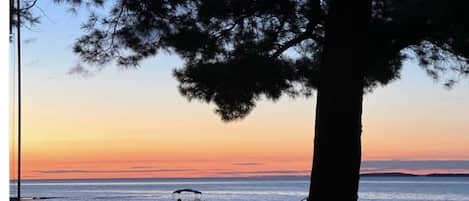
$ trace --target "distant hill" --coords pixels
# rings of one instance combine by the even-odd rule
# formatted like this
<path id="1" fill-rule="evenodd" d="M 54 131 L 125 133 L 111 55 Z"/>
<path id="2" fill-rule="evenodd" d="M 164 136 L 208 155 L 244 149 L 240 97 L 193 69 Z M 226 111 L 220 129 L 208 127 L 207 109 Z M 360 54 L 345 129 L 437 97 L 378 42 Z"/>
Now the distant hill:
<path id="1" fill-rule="evenodd" d="M 425 177 L 469 177 L 469 174 L 467 173 L 437 173 L 418 175 L 420 174 L 413 174 L 397 172 L 388 172 L 384 173 L 364 173 L 359 176 L 367 177 L 371 176 L 378 177 L 418 177 L 416 176 Z"/>
<path id="2" fill-rule="evenodd" d="M 424 176 L 435 177 L 469 177 L 469 174 L 467 173 L 453 173 L 443 174 L 436 173 L 432 174 L 428 174 Z"/>
<path id="3" fill-rule="evenodd" d="M 359 176 L 367 176 L 384 177 L 412 177 L 419 176 L 421 175 L 413 174 L 404 173 L 396 172 L 387 172 L 383 173 L 364 173 Z"/>

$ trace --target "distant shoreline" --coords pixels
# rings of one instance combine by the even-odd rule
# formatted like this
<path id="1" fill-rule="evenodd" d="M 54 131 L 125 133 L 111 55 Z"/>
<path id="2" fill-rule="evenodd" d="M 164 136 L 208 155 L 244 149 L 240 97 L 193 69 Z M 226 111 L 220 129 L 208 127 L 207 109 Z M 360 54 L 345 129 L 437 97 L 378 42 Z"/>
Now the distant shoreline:
<path id="1" fill-rule="evenodd" d="M 420 174 L 412 174 L 408 173 L 392 172 L 388 172 L 384 173 L 366 173 L 360 174 L 360 176 L 365 177 L 379 176 L 380 177 L 469 177 L 469 173 L 440 173 Z"/>
<path id="2" fill-rule="evenodd" d="M 289 175 L 280 175 L 278 176 L 256 176 L 234 177 L 191 177 L 169 178 L 74 178 L 52 179 L 46 179 L 42 178 L 34 179 L 24 179 L 21 181 L 68 181 L 75 180 L 73 181 L 86 180 L 137 180 L 135 179 L 142 180 L 152 180 L 156 179 L 165 180 L 176 180 L 199 179 L 215 180 L 226 179 L 232 179 L 236 180 L 243 179 L 309 179 L 309 175 L 287 176 Z M 415 174 L 396 172 L 387 172 L 383 173 L 363 173 L 359 175 L 362 177 L 469 177 L 469 173 L 442 173 L 420 174 Z M 10 180 L 10 182 L 16 182 L 16 180 Z"/>

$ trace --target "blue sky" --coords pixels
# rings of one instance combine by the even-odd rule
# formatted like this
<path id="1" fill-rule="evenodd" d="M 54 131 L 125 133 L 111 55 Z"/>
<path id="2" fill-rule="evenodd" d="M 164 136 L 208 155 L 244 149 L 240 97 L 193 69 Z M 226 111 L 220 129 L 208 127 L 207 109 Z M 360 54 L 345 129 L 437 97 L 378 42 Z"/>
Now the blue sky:
<path id="1" fill-rule="evenodd" d="M 118 172 L 129 167 L 154 167 L 156 163 L 164 167 L 149 169 L 153 170 L 202 169 L 213 166 L 225 173 L 231 173 L 240 168 L 246 172 L 273 171 L 304 171 L 310 168 L 312 151 L 315 97 L 292 99 L 284 97 L 275 103 L 262 100 L 250 115 L 242 121 L 226 124 L 213 112 L 214 106 L 195 101 L 190 103 L 177 91 L 177 82 L 172 76 L 172 69 L 182 66 L 182 62 L 177 56 L 165 53 L 144 61 L 135 69 L 121 69 L 110 64 L 102 68 L 90 67 L 94 74 L 87 77 L 67 73 L 80 61 L 72 52 L 72 44 L 81 34 L 80 25 L 86 18 L 85 9 L 75 15 L 66 11 L 66 7 L 56 5 L 50 1 L 39 1 L 39 6 L 46 15 L 41 17 L 41 24 L 23 31 L 23 91 L 25 119 L 25 163 L 30 165 L 29 174 L 40 173 L 46 174 L 74 172 Z M 466 121 L 469 110 L 469 79 L 463 79 L 450 90 L 443 87 L 443 83 L 433 80 L 413 61 L 406 61 L 403 68 L 402 78 L 365 96 L 363 120 L 364 127 L 363 140 L 363 151 L 364 167 L 379 170 L 423 170 L 438 169 L 459 170 L 468 165 L 469 153 L 469 126 Z M 108 164 L 103 168 L 92 161 L 118 160 L 122 165 Z M 186 164 L 163 157 L 169 153 L 194 164 Z M 197 155 L 185 159 L 185 155 Z M 111 150 L 116 154 L 106 154 Z M 156 158 L 160 162 L 150 162 Z"/>

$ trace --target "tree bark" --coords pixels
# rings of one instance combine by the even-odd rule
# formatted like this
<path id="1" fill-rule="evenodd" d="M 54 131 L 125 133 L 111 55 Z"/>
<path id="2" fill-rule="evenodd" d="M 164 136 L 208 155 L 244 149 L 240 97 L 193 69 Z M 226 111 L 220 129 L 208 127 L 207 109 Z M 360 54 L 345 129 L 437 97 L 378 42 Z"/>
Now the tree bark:
<path id="1" fill-rule="evenodd" d="M 371 8 L 371 0 L 352 1 L 348 0 L 331 0 L 329 6 L 329 10 L 326 23 L 325 42 L 320 69 L 320 77 L 317 98 L 313 164 L 311 175 L 311 180 L 309 192 L 309 201 L 354 201 L 358 200 L 359 174 L 361 159 L 361 136 L 362 126 L 361 122 L 364 78 L 364 72 L 368 64 L 368 44 L 367 39 Z"/>

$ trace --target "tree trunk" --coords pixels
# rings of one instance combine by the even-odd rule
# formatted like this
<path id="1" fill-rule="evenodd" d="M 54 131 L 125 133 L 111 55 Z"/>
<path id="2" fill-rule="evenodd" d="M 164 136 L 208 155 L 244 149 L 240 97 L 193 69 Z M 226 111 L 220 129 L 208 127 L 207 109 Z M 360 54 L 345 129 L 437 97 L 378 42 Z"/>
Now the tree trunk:
<path id="1" fill-rule="evenodd" d="M 317 98 L 313 164 L 309 194 L 309 201 L 356 201 L 358 197 L 359 174 L 361 159 L 361 123 L 364 77 L 364 71 L 368 64 L 367 59 L 368 45 L 367 41 L 368 25 L 370 19 L 371 1 L 367 0 L 354 1 L 346 0 L 332 0 L 330 4 L 326 23 L 325 42 L 320 70 L 320 77 Z"/>

